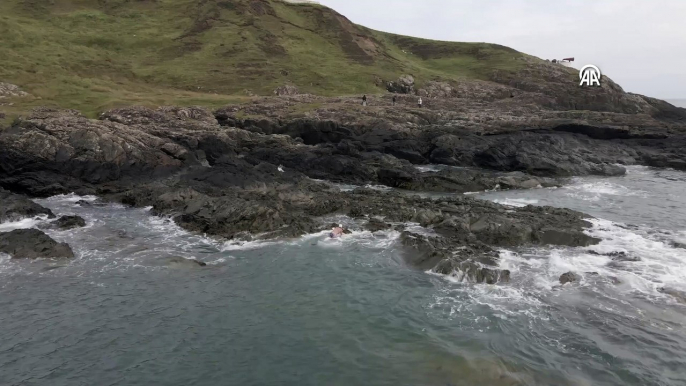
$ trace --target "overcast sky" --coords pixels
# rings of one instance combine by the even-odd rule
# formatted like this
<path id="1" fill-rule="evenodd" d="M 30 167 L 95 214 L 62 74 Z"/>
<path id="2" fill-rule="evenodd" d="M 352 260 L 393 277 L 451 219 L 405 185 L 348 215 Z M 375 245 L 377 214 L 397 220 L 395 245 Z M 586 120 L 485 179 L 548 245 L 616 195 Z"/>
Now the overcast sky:
<path id="1" fill-rule="evenodd" d="M 336 10 L 355 22 L 377 30 L 440 40 L 486 42 L 502 44 L 545 59 L 576 57 L 575 66 L 580 67 L 586 64 L 595 64 L 607 75 L 620 84 L 625 90 L 661 98 L 686 98 L 686 0 L 319 0 L 319 2 Z"/>

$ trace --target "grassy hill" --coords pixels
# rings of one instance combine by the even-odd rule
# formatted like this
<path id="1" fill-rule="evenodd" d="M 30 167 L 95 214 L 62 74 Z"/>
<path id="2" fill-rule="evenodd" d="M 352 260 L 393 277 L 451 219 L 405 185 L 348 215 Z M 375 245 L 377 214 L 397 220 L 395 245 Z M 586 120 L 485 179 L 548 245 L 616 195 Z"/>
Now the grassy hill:
<path id="1" fill-rule="evenodd" d="M 303 92 L 334 95 L 383 92 L 374 79 L 393 80 L 404 74 L 412 74 L 419 80 L 489 79 L 494 70 L 515 71 L 521 66 L 521 54 L 509 48 L 492 44 L 439 42 L 395 35 L 376 31 L 356 25 L 329 8 L 311 4 L 291 4 L 276 0 L 0 0 L 0 81 L 16 84 L 33 97 L 17 99 L 14 106 L 0 106 L 5 112 L 16 113 L 37 105 L 54 105 L 81 110 L 90 115 L 107 108 L 133 104 L 156 105 L 171 104 L 216 106 L 247 98 L 250 93 L 266 95 L 283 84 L 294 84 Z"/>

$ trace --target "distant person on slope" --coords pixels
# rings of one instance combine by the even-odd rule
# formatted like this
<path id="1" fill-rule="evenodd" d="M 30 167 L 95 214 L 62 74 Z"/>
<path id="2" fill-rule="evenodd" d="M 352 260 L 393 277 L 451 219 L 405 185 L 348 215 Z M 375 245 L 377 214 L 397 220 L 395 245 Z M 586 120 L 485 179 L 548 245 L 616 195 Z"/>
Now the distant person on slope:
<path id="1" fill-rule="evenodd" d="M 395 106 L 396 104 L 396 97 L 397 96 L 393 95 L 392 100 L 392 105 Z"/>
<path id="2" fill-rule="evenodd" d="M 421 108 L 422 108 L 423 102 L 421 97 L 419 97 L 418 102 L 418 107 Z"/>
<path id="3" fill-rule="evenodd" d="M 362 104 L 363 106 L 367 106 L 367 98 L 366 93 L 364 96 L 363 94 L 362 100 Z"/>

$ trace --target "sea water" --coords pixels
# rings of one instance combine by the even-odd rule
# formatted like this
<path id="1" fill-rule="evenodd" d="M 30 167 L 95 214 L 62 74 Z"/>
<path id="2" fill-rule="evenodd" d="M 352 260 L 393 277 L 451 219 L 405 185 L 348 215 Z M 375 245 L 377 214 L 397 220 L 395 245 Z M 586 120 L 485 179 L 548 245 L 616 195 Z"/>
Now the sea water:
<path id="1" fill-rule="evenodd" d="M 12 260 L 0 255 L 0 385 L 550 385 L 686 385 L 686 306 L 659 289 L 686 290 L 686 173 L 632 166 L 626 176 L 609 178 L 583 177 L 562 188 L 483 193 L 474 196 L 513 206 L 550 205 L 581 210 L 595 217 L 588 233 L 604 241 L 589 248 L 527 248 L 501 251 L 501 267 L 512 270 L 512 283 L 491 286 L 454 282 L 446 277 L 412 269 L 401 260 L 397 232 L 373 233 L 358 231 L 340 240 L 327 240 L 323 233 L 285 241 L 235 243 L 186 232 L 169 219 L 152 216 L 147 208 L 135 209 L 117 205 L 82 207 L 75 204 L 84 197 L 66 195 L 37 201 L 58 213 L 81 215 L 89 224 L 84 228 L 66 231 L 47 230 L 54 239 L 70 243 L 78 257 L 69 262 Z M 0 231 L 44 225 L 49 219 L 40 218 L 0 224 Z M 168 265 L 168 257 L 182 257 L 207 262 L 207 267 Z M 581 282 L 561 286 L 558 277 L 569 270 L 581 275 Z M 623 252 L 634 261 L 614 260 L 605 253 Z M 341 217 L 332 220 L 356 227 L 352 219 Z M 430 231 L 410 223 L 418 231 Z"/>

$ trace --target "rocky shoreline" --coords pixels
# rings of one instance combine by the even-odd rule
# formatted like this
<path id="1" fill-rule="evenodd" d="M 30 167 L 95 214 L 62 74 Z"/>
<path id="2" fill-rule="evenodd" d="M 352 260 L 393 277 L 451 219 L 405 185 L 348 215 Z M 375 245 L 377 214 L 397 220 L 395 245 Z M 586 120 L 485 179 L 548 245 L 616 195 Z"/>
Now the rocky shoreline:
<path id="1" fill-rule="evenodd" d="M 0 222 L 41 215 L 55 218 L 53 213 L 26 198 L 71 193 L 97 195 L 102 200 L 140 207 L 152 206 L 154 215 L 168 216 L 185 229 L 219 237 L 244 240 L 297 237 L 329 228 L 326 216 L 345 215 L 357 220 L 361 227 L 372 230 L 399 229 L 408 264 L 476 282 L 495 283 L 509 280 L 509 272 L 497 269 L 498 248 L 537 245 L 584 246 L 599 242 L 583 233 L 589 225 L 582 213 L 547 207 L 512 208 L 463 196 L 459 193 L 497 189 L 525 189 L 563 185 L 567 177 L 583 175 L 623 175 L 623 165 L 643 165 L 686 169 L 686 154 L 680 151 L 686 143 L 686 109 L 662 111 L 659 104 L 646 99 L 644 104 L 655 111 L 638 113 L 558 111 L 531 106 L 525 101 L 505 101 L 492 120 L 484 120 L 486 101 L 433 98 L 423 110 L 406 103 L 393 107 L 383 96 L 364 109 L 352 98 L 297 96 L 255 100 L 252 104 L 231 106 L 211 112 L 201 108 L 168 107 L 153 109 L 134 107 L 104 112 L 98 120 L 84 118 L 78 112 L 41 108 L 0 133 Z M 71 257 L 63 245 L 45 240 L 38 230 L 33 234 L 2 234 L 2 252 L 17 257 Z M 431 237 L 408 231 L 402 224 L 414 222 L 435 232 Z M 40 252 L 23 251 L 30 237 L 42 239 Z M 422 198 L 412 192 L 454 193 L 441 199 Z M 64 218 L 56 222 L 68 227 L 83 225 L 82 219 Z M 330 183 L 343 183 L 361 187 L 346 192 Z M 363 186 L 380 185 L 397 189 L 390 192 Z"/>

